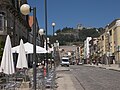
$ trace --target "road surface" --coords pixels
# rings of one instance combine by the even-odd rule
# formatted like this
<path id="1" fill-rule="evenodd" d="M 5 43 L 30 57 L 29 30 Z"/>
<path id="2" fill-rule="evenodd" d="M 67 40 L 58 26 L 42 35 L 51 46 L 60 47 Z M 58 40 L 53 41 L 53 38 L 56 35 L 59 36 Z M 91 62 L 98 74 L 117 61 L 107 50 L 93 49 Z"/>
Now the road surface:
<path id="1" fill-rule="evenodd" d="M 61 70 L 57 71 L 58 75 L 62 77 L 59 77 L 59 82 L 61 82 L 61 84 L 59 83 L 58 82 L 59 86 L 57 90 L 60 90 L 61 87 L 61 90 L 120 90 L 120 72 L 111 70 L 104 69 L 96 67 L 92 67 L 84 66 L 72 65 L 74 66 L 66 67 L 62 68 Z M 61 85 L 63 86 L 60 86 Z M 65 89 L 62 89 L 63 88 Z"/>

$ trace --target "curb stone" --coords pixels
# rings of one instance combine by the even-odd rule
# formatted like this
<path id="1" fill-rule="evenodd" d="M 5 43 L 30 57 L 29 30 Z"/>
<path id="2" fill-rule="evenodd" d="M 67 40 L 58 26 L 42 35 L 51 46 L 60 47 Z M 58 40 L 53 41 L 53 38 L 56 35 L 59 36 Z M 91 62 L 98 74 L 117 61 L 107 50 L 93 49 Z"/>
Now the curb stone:
<path id="1" fill-rule="evenodd" d="M 107 67 L 97 66 L 88 65 L 84 65 L 84 66 L 91 67 L 97 67 L 103 69 L 113 70 L 116 71 L 120 72 L 120 69 L 111 68 Z"/>

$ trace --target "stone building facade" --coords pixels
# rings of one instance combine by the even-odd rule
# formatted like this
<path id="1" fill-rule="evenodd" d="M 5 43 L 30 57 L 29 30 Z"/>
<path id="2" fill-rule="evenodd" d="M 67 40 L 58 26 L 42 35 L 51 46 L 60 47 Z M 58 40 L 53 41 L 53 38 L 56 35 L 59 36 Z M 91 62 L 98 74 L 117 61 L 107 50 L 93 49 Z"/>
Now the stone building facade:
<path id="1" fill-rule="evenodd" d="M 31 27 L 30 29 L 28 21 L 28 16 L 25 16 L 20 13 L 20 6 L 25 3 L 27 3 L 27 0 L 0 0 L 0 41 L 5 41 L 7 35 L 10 35 L 12 44 L 12 46 L 15 46 L 19 44 L 20 39 L 23 39 L 24 42 L 28 41 L 28 36 L 30 30 L 31 32 Z"/>

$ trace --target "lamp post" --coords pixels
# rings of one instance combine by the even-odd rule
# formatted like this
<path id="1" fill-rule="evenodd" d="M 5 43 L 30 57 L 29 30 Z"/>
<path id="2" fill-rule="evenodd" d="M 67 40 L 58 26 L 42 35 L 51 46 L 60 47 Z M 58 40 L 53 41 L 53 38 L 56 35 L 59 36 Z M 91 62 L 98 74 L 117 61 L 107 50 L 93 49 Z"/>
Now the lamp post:
<path id="1" fill-rule="evenodd" d="M 56 57 L 56 66 L 60 65 L 59 64 L 60 59 L 59 54 L 59 43 L 57 39 L 56 42 L 56 46 L 55 44 L 56 50 L 55 49 Z"/>
<path id="2" fill-rule="evenodd" d="M 47 41 L 47 0 L 44 0 L 44 4 L 45 12 L 45 26 L 46 38 L 46 49 L 48 52 Z M 47 77 L 48 75 L 48 53 L 46 53 L 46 67 Z"/>
<path id="3" fill-rule="evenodd" d="M 55 24 L 56 26 L 55 22 L 52 23 L 53 31 L 53 52 L 54 64 L 54 70 L 56 68 L 55 55 L 55 43 L 54 45 L 55 41 L 54 43 L 55 38 L 54 40 L 55 37 L 54 37 L 56 33 L 55 32 Z"/>
<path id="4" fill-rule="evenodd" d="M 53 21 L 52 25 L 53 29 L 53 35 L 54 37 L 55 25 L 56 25 Z"/>
<path id="5" fill-rule="evenodd" d="M 44 42 L 43 37 L 44 33 L 44 29 L 40 29 L 38 32 L 41 37 L 41 46 L 44 47 Z"/>
<path id="6" fill-rule="evenodd" d="M 44 29 L 41 28 L 38 32 L 40 36 L 40 42 L 42 43 L 39 45 L 44 48 L 44 36 L 43 35 L 44 35 Z M 44 60 L 44 63 L 41 64 L 45 66 L 45 60 Z M 43 61 L 42 61 L 43 62 Z"/>
<path id="7" fill-rule="evenodd" d="M 40 28 L 39 33 L 41 36 L 44 35 L 44 29 L 41 29 Z"/>
<path id="8" fill-rule="evenodd" d="M 30 8 L 31 7 L 27 4 L 23 4 L 20 8 L 21 13 L 24 15 L 28 15 L 29 14 L 32 9 L 33 11 L 33 86 L 34 90 L 36 90 L 36 7 Z"/>

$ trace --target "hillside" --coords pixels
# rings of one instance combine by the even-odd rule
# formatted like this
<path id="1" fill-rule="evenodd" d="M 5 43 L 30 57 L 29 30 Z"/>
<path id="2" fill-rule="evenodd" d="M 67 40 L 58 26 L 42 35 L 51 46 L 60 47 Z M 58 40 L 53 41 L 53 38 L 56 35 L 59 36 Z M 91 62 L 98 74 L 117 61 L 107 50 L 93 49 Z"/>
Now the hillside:
<path id="1" fill-rule="evenodd" d="M 55 42 L 53 41 L 58 40 L 60 44 L 61 45 L 78 45 L 83 43 L 83 42 L 86 38 L 87 37 L 94 37 L 92 38 L 97 37 L 100 35 L 100 34 L 104 32 L 104 29 L 102 28 L 89 28 L 75 29 L 66 27 L 61 30 L 60 29 L 56 31 L 57 35 L 57 36 L 52 37 L 51 35 L 50 38 L 51 42 Z"/>

